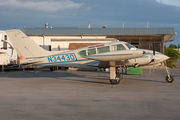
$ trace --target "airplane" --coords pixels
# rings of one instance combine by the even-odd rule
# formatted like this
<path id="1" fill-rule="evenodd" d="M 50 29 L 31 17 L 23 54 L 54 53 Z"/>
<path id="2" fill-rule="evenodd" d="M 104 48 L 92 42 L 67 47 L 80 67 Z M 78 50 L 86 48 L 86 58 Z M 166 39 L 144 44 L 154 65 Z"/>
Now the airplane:
<path id="1" fill-rule="evenodd" d="M 160 56 L 154 55 L 152 55 L 152 57 L 147 56 L 151 52 L 153 51 L 142 49 L 138 49 L 134 46 L 126 42 L 122 42 L 118 41 L 112 42 L 93 45 L 86 47 L 74 50 L 64 51 L 66 52 L 60 51 L 47 51 L 42 48 L 38 45 L 21 31 L 16 29 L 12 29 L 14 30 L 7 30 L 6 32 L 13 45 L 19 56 L 20 60 L 20 64 L 24 66 L 39 66 L 43 67 L 47 66 L 52 67 L 69 67 L 82 68 L 93 67 L 93 64 L 98 63 L 96 62 L 100 61 L 99 67 L 102 67 L 101 66 L 110 68 L 110 83 L 114 85 L 115 84 L 119 84 L 121 79 L 121 76 L 117 68 L 121 66 L 136 66 L 144 64 L 150 64 L 154 63 L 155 64 L 168 59 L 168 57 L 162 54 L 158 53 L 159 55 Z M 137 63 L 139 62 L 138 58 L 144 61 L 142 62 L 141 60 L 141 64 Z M 171 83 L 171 77 L 168 73 L 169 77 L 168 78 Z M 148 58 L 145 63 L 144 59 L 142 58 Z M 103 63 L 107 63 L 104 66 L 103 65 Z"/>

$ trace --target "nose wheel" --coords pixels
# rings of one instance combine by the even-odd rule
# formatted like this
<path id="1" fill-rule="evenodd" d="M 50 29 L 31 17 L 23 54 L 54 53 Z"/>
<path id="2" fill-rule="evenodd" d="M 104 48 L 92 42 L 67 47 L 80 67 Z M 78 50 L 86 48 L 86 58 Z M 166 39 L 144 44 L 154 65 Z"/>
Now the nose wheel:
<path id="1" fill-rule="evenodd" d="M 166 78 L 166 82 L 169 83 L 174 83 L 174 77 L 170 75 L 167 75 Z"/>
<path id="2" fill-rule="evenodd" d="M 170 75 L 170 72 L 167 66 L 166 67 L 165 65 L 166 69 L 167 75 L 165 79 L 166 79 L 166 83 L 174 83 L 174 77 Z M 164 64 L 166 65 L 166 63 Z"/>

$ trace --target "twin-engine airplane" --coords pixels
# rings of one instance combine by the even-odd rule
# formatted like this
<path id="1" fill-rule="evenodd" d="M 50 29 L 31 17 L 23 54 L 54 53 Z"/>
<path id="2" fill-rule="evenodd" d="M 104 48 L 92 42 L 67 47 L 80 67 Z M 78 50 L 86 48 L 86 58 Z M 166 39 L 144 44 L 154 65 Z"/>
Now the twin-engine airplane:
<path id="1" fill-rule="evenodd" d="M 13 45 L 19 56 L 21 65 L 28 66 L 45 66 L 54 67 L 52 66 L 59 67 L 69 67 L 82 68 L 93 67 L 98 61 L 102 62 L 97 66 L 104 68 L 110 68 L 110 80 L 111 84 L 119 84 L 120 82 L 121 77 L 119 72 L 117 68 L 123 66 L 133 66 L 135 67 L 139 65 L 143 65 L 156 64 L 164 61 L 168 59 L 168 57 L 160 53 L 157 53 L 157 55 L 150 55 L 151 51 L 150 50 L 138 49 L 134 46 L 126 42 L 122 42 L 116 41 L 117 42 L 104 43 L 90 46 L 79 49 L 69 51 L 65 52 L 61 51 L 47 51 L 42 48 L 35 43 L 35 42 L 25 35 L 22 31 L 14 29 L 15 30 L 7 30 L 6 32 Z M 170 82 L 171 81 L 171 77 L 168 73 L 169 77 L 168 76 Z"/>

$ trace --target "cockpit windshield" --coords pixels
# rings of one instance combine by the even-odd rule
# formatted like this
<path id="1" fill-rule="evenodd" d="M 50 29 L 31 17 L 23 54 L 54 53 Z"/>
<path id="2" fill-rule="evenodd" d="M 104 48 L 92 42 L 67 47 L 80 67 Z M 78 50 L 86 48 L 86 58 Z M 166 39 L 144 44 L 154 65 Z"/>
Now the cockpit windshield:
<path id="1" fill-rule="evenodd" d="M 126 43 L 126 46 L 131 50 L 135 50 L 138 49 L 134 46 L 128 43 Z"/>

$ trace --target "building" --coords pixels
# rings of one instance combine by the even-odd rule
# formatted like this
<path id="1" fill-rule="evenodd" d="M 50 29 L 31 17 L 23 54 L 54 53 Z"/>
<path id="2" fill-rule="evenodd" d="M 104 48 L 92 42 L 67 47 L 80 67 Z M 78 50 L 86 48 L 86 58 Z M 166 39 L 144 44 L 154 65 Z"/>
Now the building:
<path id="1" fill-rule="evenodd" d="M 174 28 L 105 28 L 107 27 L 99 28 L 87 28 L 69 27 L 62 28 L 64 27 L 57 27 L 51 28 L 53 27 L 48 27 L 47 23 L 45 28 L 26 28 L 24 29 L 24 33 L 32 39 L 38 44 L 45 49 L 51 51 L 71 50 L 81 48 L 90 45 L 107 42 L 111 42 L 116 40 L 129 42 L 130 43 L 139 48 L 144 49 L 153 49 L 153 44 L 155 44 L 155 50 L 160 52 L 163 53 L 164 51 L 164 43 L 167 42 L 175 40 L 175 36 L 176 34 L 174 30 Z"/>

